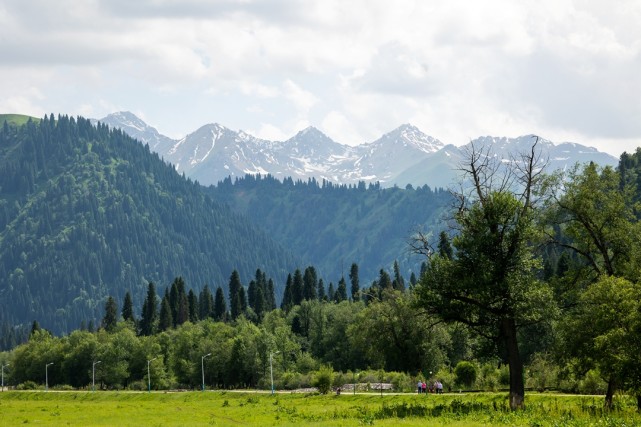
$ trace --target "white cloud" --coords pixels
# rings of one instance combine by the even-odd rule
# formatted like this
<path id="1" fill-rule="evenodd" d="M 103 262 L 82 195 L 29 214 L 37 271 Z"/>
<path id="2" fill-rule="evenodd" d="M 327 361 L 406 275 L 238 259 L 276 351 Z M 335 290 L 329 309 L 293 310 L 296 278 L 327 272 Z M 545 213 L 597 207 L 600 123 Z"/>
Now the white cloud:
<path id="1" fill-rule="evenodd" d="M 233 128 L 256 129 L 256 135 L 273 139 L 289 138 L 305 125 L 317 125 L 341 143 L 371 141 L 402 123 L 411 122 L 446 143 L 461 144 L 481 134 L 506 135 L 536 133 L 554 140 L 556 134 L 614 153 L 641 140 L 641 42 L 641 3 L 634 0 L 619 0 L 616 5 L 596 0 L 551 0 L 514 2 L 507 0 L 429 2 L 368 0 L 300 2 L 296 0 L 253 1 L 249 0 L 149 0 L 35 1 L 7 0 L 0 5 L 0 89 L 4 95 L 0 107 L 26 113 L 107 114 L 111 106 L 139 112 L 169 135 L 187 134 L 200 124 L 216 121 Z"/>

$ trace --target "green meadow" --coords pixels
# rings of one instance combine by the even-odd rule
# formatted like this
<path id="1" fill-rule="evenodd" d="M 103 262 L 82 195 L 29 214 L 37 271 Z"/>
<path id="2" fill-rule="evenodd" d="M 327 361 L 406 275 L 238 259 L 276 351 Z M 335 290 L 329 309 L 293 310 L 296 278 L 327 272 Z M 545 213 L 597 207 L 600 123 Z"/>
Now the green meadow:
<path id="1" fill-rule="evenodd" d="M 266 393 L 208 391 L 204 392 L 124 392 L 12 391 L 0 393 L 0 425 L 89 426 L 361 426 L 490 426 L 636 426 L 641 425 L 641 415 L 636 410 L 636 402 L 625 396 L 618 397 L 613 412 L 603 412 L 603 396 L 583 396 L 529 393 L 526 398 L 527 408 L 521 411 L 509 411 L 506 393 L 453 394 L 435 395 L 397 394 L 381 396 L 377 394 L 335 395 L 280 393 L 273 395 Z"/>

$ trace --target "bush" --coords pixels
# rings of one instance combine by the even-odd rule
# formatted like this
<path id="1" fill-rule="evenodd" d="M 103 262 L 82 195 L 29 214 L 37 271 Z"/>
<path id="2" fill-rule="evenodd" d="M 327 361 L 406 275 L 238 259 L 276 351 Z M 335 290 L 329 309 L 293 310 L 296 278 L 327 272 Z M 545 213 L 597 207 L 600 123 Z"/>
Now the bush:
<path id="1" fill-rule="evenodd" d="M 318 388 L 319 392 L 322 394 L 327 394 L 331 389 L 332 384 L 334 376 L 334 372 L 331 366 L 327 365 L 322 365 L 319 369 L 315 374 L 312 383 L 313 386 Z"/>
<path id="2" fill-rule="evenodd" d="M 591 370 L 586 373 L 585 377 L 579 382 L 578 390 L 582 394 L 589 394 L 594 395 L 605 394 L 607 387 L 607 383 L 600 377 L 599 373 L 595 370 Z"/>
<path id="3" fill-rule="evenodd" d="M 475 364 L 471 362 L 465 361 L 460 361 L 456 366 L 454 371 L 456 384 L 464 387 L 469 388 L 475 383 L 477 375 L 477 368 Z"/>
<path id="4" fill-rule="evenodd" d="M 37 383 L 33 382 L 35 381 L 28 380 L 16 386 L 16 390 L 35 390 L 39 388 Z"/>

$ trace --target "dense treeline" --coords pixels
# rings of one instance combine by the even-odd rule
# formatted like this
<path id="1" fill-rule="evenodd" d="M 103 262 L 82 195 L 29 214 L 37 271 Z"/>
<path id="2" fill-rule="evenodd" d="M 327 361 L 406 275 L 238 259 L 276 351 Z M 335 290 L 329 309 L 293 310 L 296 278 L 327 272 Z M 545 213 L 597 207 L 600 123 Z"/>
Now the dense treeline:
<path id="1" fill-rule="evenodd" d="M 442 215 L 452 201 L 450 192 L 440 189 L 433 189 L 426 185 L 414 189 L 410 184 L 405 188 L 382 188 L 377 184 L 339 185 L 324 180 L 320 182 L 312 178 L 305 182 L 286 178 L 281 181 L 269 175 L 248 175 L 234 180 L 228 178 L 206 190 L 216 199 L 227 202 L 236 211 L 250 218 L 278 242 L 300 256 L 304 263 L 312 265 L 325 277 L 336 277 L 347 274 L 348 262 L 356 262 L 365 274 L 363 279 L 368 282 L 376 279 L 380 267 L 391 269 L 393 262 L 397 261 L 402 272 L 408 276 L 412 272 L 419 275 L 420 265 L 424 260 L 407 250 L 408 237 L 418 230 L 431 231 L 436 234 L 445 228 Z"/>
<path id="2" fill-rule="evenodd" d="M 71 331 L 84 322 L 98 319 L 108 295 L 130 293 L 135 304 L 141 303 L 148 282 L 162 283 L 179 274 L 197 290 L 204 286 L 225 283 L 229 271 L 237 270 L 244 275 L 251 275 L 258 266 L 276 277 L 276 293 L 281 292 L 286 273 L 295 264 L 291 255 L 245 219 L 204 194 L 198 184 L 182 177 L 148 148 L 119 131 L 100 124 L 94 126 L 87 119 L 52 115 L 20 126 L 11 125 L 6 120 L 0 128 L 0 242 L 0 325 L 28 323 L 36 318 L 45 327 L 57 333 Z"/>

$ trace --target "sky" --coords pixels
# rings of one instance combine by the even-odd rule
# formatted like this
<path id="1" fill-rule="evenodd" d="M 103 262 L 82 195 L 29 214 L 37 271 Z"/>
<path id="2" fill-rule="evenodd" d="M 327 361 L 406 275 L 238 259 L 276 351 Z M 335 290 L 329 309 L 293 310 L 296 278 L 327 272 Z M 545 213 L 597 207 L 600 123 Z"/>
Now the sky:
<path id="1" fill-rule="evenodd" d="M 311 125 L 341 144 L 355 145 L 371 141 L 407 122 L 447 144 L 462 145 L 481 135 L 514 137 L 532 133 L 556 142 L 574 141 L 618 156 L 641 145 L 641 0 L 477 0 L 473 1 L 451 0 L 307 0 L 0 0 L 0 113 L 19 113 L 41 117 L 48 113 L 100 118 L 117 111 L 131 111 L 164 135 L 179 139 L 206 124 L 216 123 L 269 140 L 285 140 Z"/>

